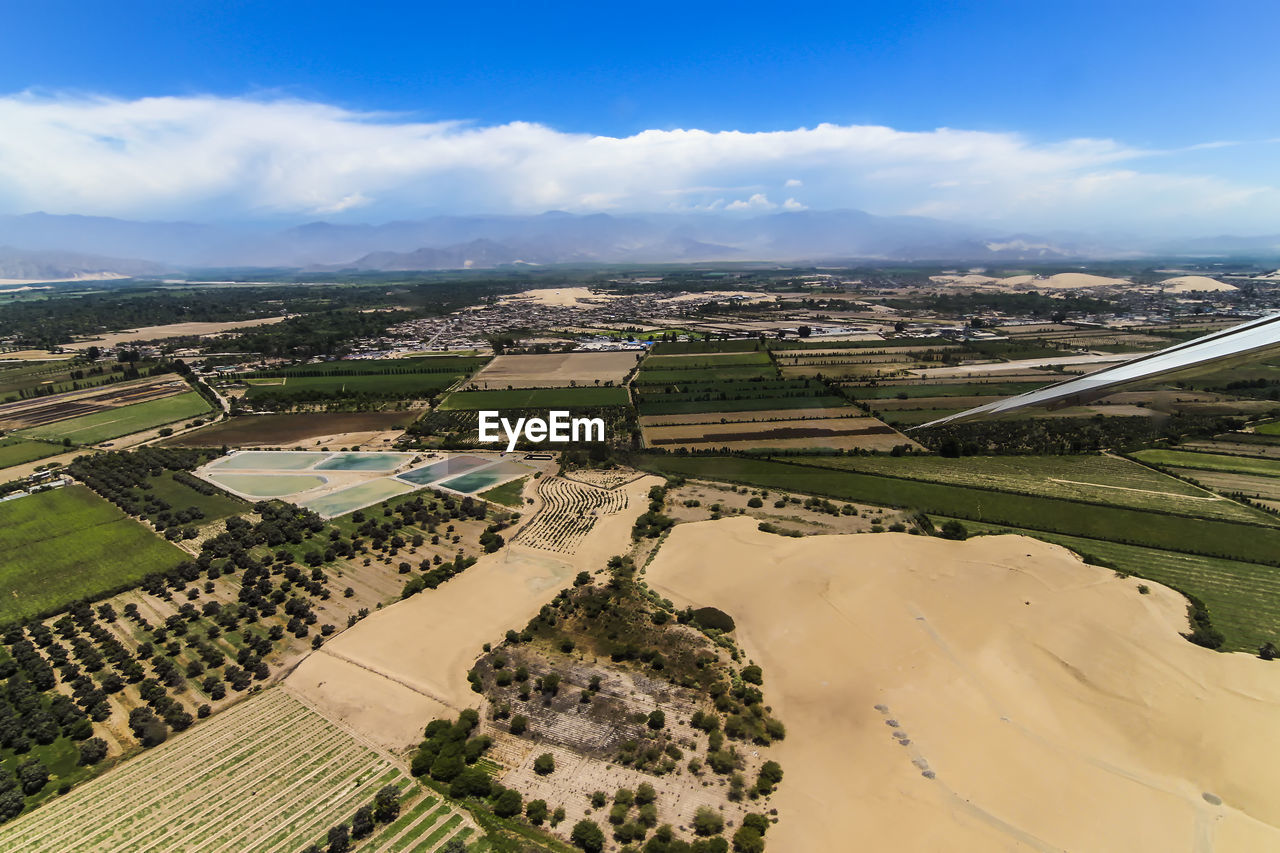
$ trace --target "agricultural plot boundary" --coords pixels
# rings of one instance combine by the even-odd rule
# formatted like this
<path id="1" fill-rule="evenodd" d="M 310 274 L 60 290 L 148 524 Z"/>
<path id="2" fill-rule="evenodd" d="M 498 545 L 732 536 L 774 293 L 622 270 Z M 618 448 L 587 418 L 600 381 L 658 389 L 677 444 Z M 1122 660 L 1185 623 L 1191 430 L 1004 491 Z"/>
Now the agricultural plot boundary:
<path id="1" fill-rule="evenodd" d="M 673 474 L 713 481 L 732 482 L 911 510 L 974 521 L 1069 535 L 1081 535 L 1120 543 L 1269 565 L 1280 566 L 1280 528 L 1216 519 L 1199 518 L 1194 526 L 1187 523 L 1188 516 L 1071 500 L 846 471 L 804 463 L 730 457 L 703 456 L 693 457 L 651 456 L 644 459 L 641 467 L 659 474 Z M 1265 512 L 1257 516 L 1270 522 Z"/>
<path id="2" fill-rule="evenodd" d="M 538 491 L 543 503 L 538 512 L 515 536 L 514 540 L 530 547 L 571 555 L 593 527 L 600 515 L 611 515 L 626 509 L 628 502 L 627 493 L 617 489 L 606 489 L 560 477 L 548 477 L 539 481 Z"/>
<path id="3" fill-rule="evenodd" d="M 391 759 L 314 711 L 286 690 L 278 688 L 264 692 L 112 770 L 61 798 L 0 828 L 0 847 L 39 853 L 77 848 L 150 853 L 256 850 L 265 853 L 295 853 L 367 802 L 387 784 L 410 785 L 409 775 Z M 463 820 L 456 812 L 448 820 L 458 826 Z"/>

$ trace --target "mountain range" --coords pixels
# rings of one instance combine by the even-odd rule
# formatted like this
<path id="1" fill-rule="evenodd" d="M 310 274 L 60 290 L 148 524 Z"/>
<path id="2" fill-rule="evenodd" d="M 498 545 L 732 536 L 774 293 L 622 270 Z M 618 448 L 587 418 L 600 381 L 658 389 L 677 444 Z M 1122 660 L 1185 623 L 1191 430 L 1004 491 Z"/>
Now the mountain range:
<path id="1" fill-rule="evenodd" d="M 908 216 L 883 217 L 855 210 L 775 212 L 748 216 L 727 213 L 610 215 L 551 212 L 533 216 L 441 216 L 373 225 L 321 222 L 296 225 L 157 222 L 40 213 L 0 216 L 0 279 L 72 278 L 88 274 L 157 275 L 204 268 L 251 267 L 330 271 L 380 271 L 485 268 L 516 265 L 722 261 L 839 262 L 945 261 L 988 262 L 1116 259 L 1212 255 L 1280 257 L 1280 235 L 1203 237 L 1179 242 L 1145 240 L 1118 235 L 1000 233 L 979 225 Z"/>

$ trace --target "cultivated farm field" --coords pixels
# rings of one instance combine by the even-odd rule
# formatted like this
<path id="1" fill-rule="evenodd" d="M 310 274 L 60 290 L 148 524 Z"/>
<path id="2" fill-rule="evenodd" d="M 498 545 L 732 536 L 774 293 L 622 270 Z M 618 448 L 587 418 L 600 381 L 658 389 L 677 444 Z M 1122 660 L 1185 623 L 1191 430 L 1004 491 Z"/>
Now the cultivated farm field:
<path id="1" fill-rule="evenodd" d="M 958 459 L 927 455 L 901 457 L 833 457 L 810 460 L 816 465 L 898 477 L 1143 509 L 1272 525 L 1280 523 L 1267 515 L 1212 494 L 1203 489 L 1122 458 L 1103 455 L 962 457 Z"/>
<path id="2" fill-rule="evenodd" d="M 196 392 L 190 391 L 181 394 L 100 411 L 23 430 L 22 434 L 28 437 L 56 441 L 67 439 L 72 443 L 82 445 L 93 444 L 206 414 L 211 410 L 208 402 Z"/>
<path id="3" fill-rule="evenodd" d="M 643 431 L 647 444 L 652 447 L 687 448 L 730 447 L 736 449 L 793 447 L 880 450 L 887 451 L 898 445 L 915 445 L 911 440 L 872 417 L 833 417 L 728 423 L 724 424 L 714 423 L 645 427 Z M 850 414 L 861 413 L 851 407 Z"/>
<path id="4" fill-rule="evenodd" d="M 55 444 L 12 436 L 2 436 L 0 440 L 0 469 L 22 464 L 65 452 L 65 449 Z"/>
<path id="5" fill-rule="evenodd" d="M 140 580 L 148 572 L 169 570 L 188 555 L 83 486 L 75 485 L 0 503 L 0 621 L 22 620 L 54 609 L 75 598 L 94 597 Z"/>
<path id="6" fill-rule="evenodd" d="M 326 412 L 275 414 L 238 417 L 221 421 L 198 431 L 186 433 L 163 442 L 167 446 L 196 447 L 287 447 L 312 439 L 344 434 L 381 432 L 404 426 L 415 420 L 420 413 L 416 410 L 404 411 Z"/>
<path id="7" fill-rule="evenodd" d="M 118 767 L 65 796 L 0 828 L 0 848 L 39 853 L 83 849 L 162 853 L 253 850 L 262 853 L 295 853 L 313 842 L 322 841 L 329 827 L 350 817 L 359 807 L 369 804 L 382 787 L 417 788 L 405 772 L 388 757 L 345 732 L 279 687 L 266 691 Z M 432 846 L 399 845 L 400 832 L 411 832 L 433 813 L 437 816 L 422 828 L 450 826 L 450 834 L 463 824 L 462 817 L 447 808 L 422 811 L 419 799 L 403 818 L 395 836 L 388 835 L 394 823 L 381 832 L 389 845 L 374 849 L 427 850 Z"/>
<path id="8" fill-rule="evenodd" d="M 1280 461 L 1229 455 L 1173 450 L 1154 449 L 1138 451 L 1132 454 L 1135 458 L 1154 464 L 1211 471 L 1269 476 L 1280 476 Z"/>
<path id="9" fill-rule="evenodd" d="M 568 387 L 564 388 L 530 388 L 507 390 L 459 391 L 448 395 L 439 407 L 443 410 L 517 409 L 536 408 L 543 409 L 556 408 L 573 409 L 624 406 L 628 403 L 627 390 L 622 387 Z"/>
<path id="10" fill-rule="evenodd" d="M 608 351 L 602 352 L 530 354 L 526 355 L 499 355 L 473 376 L 468 386 L 483 390 L 512 388 L 552 388 L 604 384 L 620 384 L 635 367 L 640 354 L 634 351 Z"/>
<path id="11" fill-rule="evenodd" d="M 1107 504 L 1090 503 L 873 474 L 771 460 L 705 456 L 695 457 L 655 456 L 645 460 L 642 467 L 653 472 L 750 485 L 908 509 L 970 521 L 997 524 L 1249 562 L 1280 564 L 1280 532 L 1271 516 L 1257 511 L 1257 524 L 1198 516 L 1195 523 L 1188 523 L 1188 516 Z"/>
<path id="12" fill-rule="evenodd" d="M 574 553 L 578 545 L 591 530 L 599 516 L 613 514 L 627 509 L 628 495 L 622 490 L 602 488 L 558 477 L 540 479 L 538 488 L 543 504 L 531 521 L 518 533 L 516 540 L 531 547 L 562 553 Z"/>

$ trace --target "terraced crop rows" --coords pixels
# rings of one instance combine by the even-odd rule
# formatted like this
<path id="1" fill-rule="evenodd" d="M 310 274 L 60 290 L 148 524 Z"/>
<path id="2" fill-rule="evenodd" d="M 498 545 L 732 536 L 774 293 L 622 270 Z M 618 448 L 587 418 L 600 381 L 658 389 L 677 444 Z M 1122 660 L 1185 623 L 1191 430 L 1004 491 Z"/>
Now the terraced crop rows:
<path id="1" fill-rule="evenodd" d="M 407 774 L 378 752 L 356 740 L 279 688 L 248 700 L 26 816 L 0 828 L 0 849 L 31 851 L 108 850 L 136 853 L 210 853 L 214 851 L 293 851 L 370 800 L 382 785 L 407 782 Z"/>
<path id="2" fill-rule="evenodd" d="M 544 503 L 538 513 L 515 539 L 529 546 L 561 553 L 573 553 L 601 515 L 609 515 L 624 510 L 627 505 L 627 496 L 623 491 L 602 489 L 557 477 L 540 480 L 539 492 Z"/>

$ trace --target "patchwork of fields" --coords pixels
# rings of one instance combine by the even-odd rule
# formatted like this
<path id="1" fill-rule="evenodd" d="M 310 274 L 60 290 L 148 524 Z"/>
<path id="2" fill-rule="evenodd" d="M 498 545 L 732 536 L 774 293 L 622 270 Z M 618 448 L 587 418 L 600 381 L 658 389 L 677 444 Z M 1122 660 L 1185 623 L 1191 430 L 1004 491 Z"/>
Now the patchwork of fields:
<path id="1" fill-rule="evenodd" d="M 282 688 L 260 694 L 141 755 L 38 810 L 0 827 L 0 848 L 33 852 L 85 849 L 158 853 L 226 850 L 295 853 L 312 843 L 323 843 L 328 828 L 371 802 L 379 790 L 390 784 L 417 797 L 418 787 L 398 765 L 308 708 Z M 411 801 L 398 820 L 377 829 L 374 850 L 429 850 L 463 828 L 464 818 L 429 795 Z"/>
<path id="2" fill-rule="evenodd" d="M 513 388 L 558 388 L 579 385 L 589 386 L 611 384 L 621 384 L 636 365 L 640 353 L 633 351 L 606 351 L 602 352 L 561 353 L 497 356 L 472 377 L 468 386 L 481 390 Z"/>
<path id="3" fill-rule="evenodd" d="M 65 452 L 65 448 L 55 444 L 9 435 L 11 436 L 0 436 L 0 469 L 30 462 Z"/>
<path id="4" fill-rule="evenodd" d="M 532 388 L 505 390 L 460 391 L 450 394 L 440 405 L 441 410 L 462 410 L 547 409 L 551 408 L 574 409 L 626 406 L 628 402 L 627 390 L 622 387 L 565 387 L 561 388 Z"/>
<path id="5" fill-rule="evenodd" d="M 70 486 L 0 503 L 0 622 L 25 619 L 50 610 L 73 598 L 95 597 L 140 581 L 148 572 L 169 570 L 188 555 L 155 535 L 153 531 L 124 513 L 83 486 Z"/>
<path id="6" fill-rule="evenodd" d="M 23 430 L 21 434 L 34 438 L 56 441 L 67 439 L 73 444 L 87 445 L 94 444 L 206 414 L 212 409 L 209 404 L 198 392 L 189 391 L 176 395 L 106 410 Z"/>
<path id="7" fill-rule="evenodd" d="M 489 361 L 486 357 L 442 356 L 373 360 L 349 360 L 298 365 L 248 374 L 245 379 L 249 386 L 244 398 L 255 406 L 270 408 L 285 407 L 301 403 L 324 403 L 348 400 L 407 400 L 428 398 L 450 387 Z"/>

